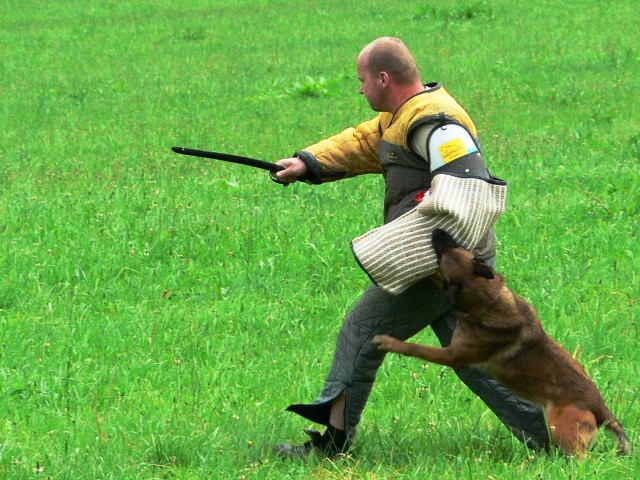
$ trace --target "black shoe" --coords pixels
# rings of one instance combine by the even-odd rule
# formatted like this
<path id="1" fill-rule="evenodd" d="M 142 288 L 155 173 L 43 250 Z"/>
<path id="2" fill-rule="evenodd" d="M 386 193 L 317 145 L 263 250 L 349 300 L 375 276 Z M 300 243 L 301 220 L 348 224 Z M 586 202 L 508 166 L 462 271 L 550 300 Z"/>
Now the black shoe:
<path id="1" fill-rule="evenodd" d="M 339 454 L 345 453 L 349 450 L 350 444 L 347 440 L 345 432 L 329 426 L 324 434 L 314 430 L 306 429 L 303 431 L 310 436 L 310 440 L 301 445 L 293 445 L 285 443 L 276 444 L 273 448 L 274 455 L 283 459 L 306 459 L 312 454 L 317 455 L 320 457 L 333 458 Z"/>
<path id="2" fill-rule="evenodd" d="M 294 445 L 285 443 L 281 443 L 274 445 L 273 450 L 274 455 L 283 459 L 306 459 L 314 450 L 319 454 L 322 452 L 319 446 L 322 435 L 320 432 L 314 430 L 306 429 L 303 431 L 308 434 L 311 438 L 310 440 L 300 445 Z"/>

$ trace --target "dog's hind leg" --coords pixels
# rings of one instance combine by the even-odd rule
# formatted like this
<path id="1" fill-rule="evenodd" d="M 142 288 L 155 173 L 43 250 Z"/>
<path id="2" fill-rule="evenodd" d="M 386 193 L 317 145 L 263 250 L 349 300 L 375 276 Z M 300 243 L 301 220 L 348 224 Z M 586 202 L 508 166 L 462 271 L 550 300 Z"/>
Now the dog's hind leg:
<path id="1" fill-rule="evenodd" d="M 598 431 L 595 415 L 591 412 L 587 410 L 581 409 L 572 404 L 570 405 L 552 405 L 548 407 L 547 414 L 552 441 L 558 446 L 562 448 L 567 455 L 581 455 L 585 453 L 592 443 Z"/>

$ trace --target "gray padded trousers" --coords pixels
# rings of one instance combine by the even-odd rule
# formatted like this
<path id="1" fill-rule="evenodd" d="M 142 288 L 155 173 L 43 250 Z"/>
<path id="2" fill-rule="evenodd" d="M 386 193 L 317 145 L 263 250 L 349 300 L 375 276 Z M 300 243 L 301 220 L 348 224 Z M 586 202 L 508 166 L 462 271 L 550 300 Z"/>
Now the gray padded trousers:
<path id="1" fill-rule="evenodd" d="M 331 402 L 344 393 L 345 397 L 345 427 L 349 439 L 354 437 L 378 370 L 386 354 L 372 345 L 372 339 L 375 335 L 384 333 L 403 340 L 410 338 L 429 324 L 443 346 L 449 345 L 456 322 L 455 316 L 442 291 L 430 279 L 424 279 L 395 297 L 374 285 L 367 289 L 345 320 L 338 337 L 333 363 L 320 396 L 312 404 L 295 404 L 286 408 L 316 423 L 329 426 Z M 455 371 L 457 375 L 473 392 L 477 394 L 518 439 L 533 448 L 544 448 L 550 440 L 542 409 L 538 405 L 515 396 L 497 381 L 476 369 L 469 368 Z"/>

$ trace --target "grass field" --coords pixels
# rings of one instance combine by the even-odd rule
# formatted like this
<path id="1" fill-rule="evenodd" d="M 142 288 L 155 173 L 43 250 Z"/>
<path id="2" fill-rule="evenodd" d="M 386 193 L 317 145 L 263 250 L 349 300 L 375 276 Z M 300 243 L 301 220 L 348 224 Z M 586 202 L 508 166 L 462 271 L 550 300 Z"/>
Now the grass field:
<path id="1" fill-rule="evenodd" d="M 394 356 L 387 358 L 360 426 L 353 456 L 336 462 L 286 463 L 267 453 L 274 442 L 302 439 L 307 422 L 283 411 L 287 404 L 314 400 L 328 370 L 341 319 L 369 283 L 350 255 L 349 240 L 381 224 L 382 180 L 373 175 L 316 187 L 301 184 L 282 189 L 264 174 L 248 168 L 172 154 L 170 146 L 179 145 L 275 160 L 374 115 L 356 90 L 355 59 L 362 46 L 380 35 L 401 36 L 415 53 L 425 81 L 440 80 L 474 116 L 492 173 L 510 181 L 509 209 L 499 223 L 499 268 L 513 288 L 535 305 L 548 331 L 585 365 L 636 446 L 638 442 L 640 231 L 640 60 L 636 1 L 525 2 L 456 0 L 410 2 L 270 1 L 263 0 L 109 1 L 79 0 L 52 2 L 4 0 L 0 18 L 0 479 L 231 479 L 590 478 L 607 479 L 638 478 L 639 456 L 615 457 L 613 440 L 605 434 L 584 461 L 525 450 L 448 369 Z M 417 337 L 426 344 L 437 340 L 427 329 Z"/>

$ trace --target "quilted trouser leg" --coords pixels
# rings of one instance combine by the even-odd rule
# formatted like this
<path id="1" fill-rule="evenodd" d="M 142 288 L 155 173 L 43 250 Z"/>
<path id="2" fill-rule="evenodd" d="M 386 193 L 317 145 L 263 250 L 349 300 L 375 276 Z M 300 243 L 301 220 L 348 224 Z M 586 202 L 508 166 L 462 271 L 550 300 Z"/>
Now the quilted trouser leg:
<path id="1" fill-rule="evenodd" d="M 414 285 L 398 296 L 394 296 L 374 285 L 367 289 L 345 320 L 338 336 L 333 362 L 322 392 L 313 404 L 297 404 L 289 406 L 287 410 L 295 412 L 306 418 L 319 424 L 328 425 L 331 406 L 331 402 L 344 392 L 345 396 L 345 427 L 349 437 L 353 437 L 372 388 L 376 375 L 385 355 L 372 344 L 372 339 L 376 334 L 385 333 L 401 339 L 406 339 L 414 335 L 450 308 L 441 290 L 431 280 L 424 280 Z"/>

